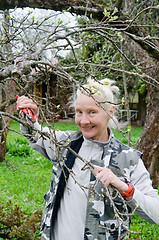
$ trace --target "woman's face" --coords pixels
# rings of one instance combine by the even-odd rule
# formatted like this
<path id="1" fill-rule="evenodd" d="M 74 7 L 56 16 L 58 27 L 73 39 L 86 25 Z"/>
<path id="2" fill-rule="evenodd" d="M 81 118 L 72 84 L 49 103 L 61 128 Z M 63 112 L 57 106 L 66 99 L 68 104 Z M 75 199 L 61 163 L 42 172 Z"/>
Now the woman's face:
<path id="1" fill-rule="evenodd" d="M 78 126 L 80 129 L 84 137 L 99 141 L 104 142 L 108 141 L 108 135 L 107 128 L 110 117 L 102 108 L 97 106 L 95 102 L 92 97 L 87 96 L 84 94 L 80 93 L 78 97 L 77 97 L 75 109 L 75 121 Z M 100 97 L 98 95 L 95 100 L 100 101 Z M 112 109 L 113 112 L 110 112 L 110 115 L 114 113 L 114 108 L 112 108 L 113 110 Z"/>

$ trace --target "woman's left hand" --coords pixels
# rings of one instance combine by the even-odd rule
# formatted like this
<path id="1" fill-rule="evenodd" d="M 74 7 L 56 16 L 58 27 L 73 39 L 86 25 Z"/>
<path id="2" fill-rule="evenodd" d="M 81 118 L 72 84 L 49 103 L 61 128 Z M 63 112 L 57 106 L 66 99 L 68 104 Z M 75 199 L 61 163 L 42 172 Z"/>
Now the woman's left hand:
<path id="1" fill-rule="evenodd" d="M 128 187 L 127 184 L 122 181 L 109 169 L 105 167 L 102 167 L 96 166 L 93 171 L 94 172 L 96 177 L 100 180 L 108 187 L 110 184 L 116 188 L 121 194 L 128 191 Z"/>

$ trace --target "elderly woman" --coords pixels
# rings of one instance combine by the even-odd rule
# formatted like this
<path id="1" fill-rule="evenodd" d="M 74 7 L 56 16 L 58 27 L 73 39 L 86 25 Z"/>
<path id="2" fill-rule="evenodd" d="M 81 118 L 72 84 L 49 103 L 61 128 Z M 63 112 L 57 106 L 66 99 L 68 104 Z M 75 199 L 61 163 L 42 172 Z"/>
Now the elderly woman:
<path id="1" fill-rule="evenodd" d="M 75 101 L 75 121 L 80 130 L 76 132 L 70 131 L 51 131 L 47 128 L 43 128 L 35 121 L 34 128 L 49 133 L 50 138 L 44 138 L 37 134 L 35 135 L 27 126 L 21 126 L 21 130 L 23 134 L 32 134 L 28 138 L 31 147 L 35 149 L 48 159 L 53 162 L 53 167 L 51 183 L 49 192 L 44 196 L 46 203 L 42 219 L 41 232 L 42 240 L 50 239 L 59 240 L 78 240 L 87 239 L 92 240 L 119 239 L 123 239 L 128 232 L 129 222 L 128 214 L 136 208 L 136 213 L 144 219 L 154 224 L 159 224 L 159 198 L 157 190 L 153 189 L 149 175 L 141 159 L 141 153 L 123 144 L 114 137 L 110 127 L 115 110 L 114 101 L 114 92 L 118 91 L 117 87 L 112 86 L 111 82 L 104 84 L 90 80 L 89 82 L 77 91 L 77 97 Z M 38 116 L 38 107 L 32 100 L 24 96 L 18 98 L 17 105 L 18 110 L 26 108 L 33 113 L 35 118 Z M 73 154 L 71 150 L 67 148 L 69 141 L 70 147 L 76 154 Z M 113 204 L 109 196 L 111 193 L 113 197 Z"/>

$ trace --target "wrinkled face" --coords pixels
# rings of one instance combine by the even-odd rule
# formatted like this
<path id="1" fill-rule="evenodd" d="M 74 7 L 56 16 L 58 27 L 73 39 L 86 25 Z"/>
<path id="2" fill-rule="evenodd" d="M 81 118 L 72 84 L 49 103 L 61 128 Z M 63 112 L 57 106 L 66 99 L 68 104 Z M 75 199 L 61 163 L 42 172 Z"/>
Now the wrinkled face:
<path id="1" fill-rule="evenodd" d="M 75 109 L 75 121 L 78 126 L 80 129 L 84 137 L 103 142 L 106 142 L 108 139 L 108 135 L 107 128 L 110 117 L 102 108 L 96 105 L 95 101 L 91 97 L 87 96 L 84 94 L 80 93 L 78 97 L 77 97 Z M 96 100 L 100 100 L 100 99 L 97 95 Z"/>

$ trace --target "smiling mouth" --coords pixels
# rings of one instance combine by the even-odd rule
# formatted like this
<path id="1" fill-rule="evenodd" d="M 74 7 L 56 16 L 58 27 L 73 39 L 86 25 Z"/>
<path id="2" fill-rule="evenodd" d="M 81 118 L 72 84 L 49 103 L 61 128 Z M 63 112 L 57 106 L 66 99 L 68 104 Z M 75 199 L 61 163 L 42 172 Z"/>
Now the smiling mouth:
<path id="1" fill-rule="evenodd" d="M 87 130 L 92 129 L 96 126 L 92 126 L 90 127 L 82 127 L 82 128 Z"/>

